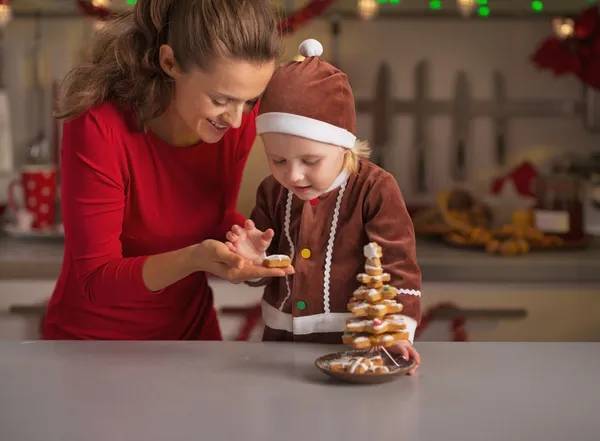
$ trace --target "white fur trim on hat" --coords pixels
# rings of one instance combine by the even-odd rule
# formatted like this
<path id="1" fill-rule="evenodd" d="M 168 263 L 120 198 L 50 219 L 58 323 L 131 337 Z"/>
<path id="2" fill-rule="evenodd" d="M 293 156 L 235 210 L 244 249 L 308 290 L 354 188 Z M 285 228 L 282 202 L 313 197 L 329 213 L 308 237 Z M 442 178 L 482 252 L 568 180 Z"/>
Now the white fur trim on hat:
<path id="1" fill-rule="evenodd" d="M 347 130 L 319 120 L 289 113 L 273 112 L 259 115 L 256 119 L 256 124 L 257 134 L 272 132 L 289 134 L 309 139 L 350 149 L 354 148 L 356 141 L 356 136 Z"/>
<path id="2" fill-rule="evenodd" d="M 307 57 L 317 57 L 321 56 L 323 52 L 323 48 L 322 44 L 318 41 L 314 39 L 307 39 L 302 42 L 299 47 L 299 52 L 302 56 Z"/>

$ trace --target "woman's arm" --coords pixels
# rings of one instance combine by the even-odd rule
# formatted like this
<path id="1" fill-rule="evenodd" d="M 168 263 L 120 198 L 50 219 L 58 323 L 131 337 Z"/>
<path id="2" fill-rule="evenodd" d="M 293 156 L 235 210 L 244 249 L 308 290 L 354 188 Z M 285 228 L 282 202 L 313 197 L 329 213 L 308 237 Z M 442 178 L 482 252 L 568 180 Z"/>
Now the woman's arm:
<path id="1" fill-rule="evenodd" d="M 62 158 L 62 198 L 65 238 L 82 293 L 96 304 L 107 306 L 152 295 L 159 295 L 161 290 L 197 271 L 208 271 L 232 281 L 255 278 L 263 274 L 282 276 L 284 272 L 265 272 L 266 268 L 256 268 L 246 264 L 237 256 L 212 241 L 175 251 L 153 256 L 144 256 L 124 258 L 120 238 L 124 216 L 125 198 L 129 169 L 124 149 L 113 136 L 112 128 L 122 123 L 117 120 L 99 121 L 91 111 L 64 124 Z M 242 269 L 235 270 L 236 265 L 243 265 Z"/>
<path id="2" fill-rule="evenodd" d="M 383 249 L 382 269 L 391 275 L 390 285 L 394 286 L 398 291 L 397 301 L 404 306 L 403 312 L 412 344 L 414 338 L 414 334 L 421 317 L 421 271 L 417 263 L 415 234 L 413 225 L 400 190 L 393 176 L 387 172 L 379 178 L 370 190 L 364 204 L 365 230 L 369 241 L 377 242 Z"/>

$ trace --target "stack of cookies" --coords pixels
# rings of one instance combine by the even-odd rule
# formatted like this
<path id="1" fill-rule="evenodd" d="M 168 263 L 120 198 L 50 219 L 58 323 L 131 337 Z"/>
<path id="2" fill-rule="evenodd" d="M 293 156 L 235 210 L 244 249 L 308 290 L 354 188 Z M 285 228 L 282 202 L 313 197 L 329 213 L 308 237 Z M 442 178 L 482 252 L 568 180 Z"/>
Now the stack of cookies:
<path id="1" fill-rule="evenodd" d="M 355 316 L 346 322 L 346 331 L 343 337 L 344 344 L 351 344 L 357 349 L 363 349 L 377 347 L 389 347 L 399 340 L 407 340 L 409 336 L 403 316 L 399 315 L 403 310 L 403 306 L 395 300 L 397 295 L 397 290 L 386 283 L 390 281 L 390 273 L 384 273 L 381 265 L 382 251 L 380 246 L 374 241 L 364 247 L 364 255 L 366 259 L 365 272 L 358 275 L 357 279 L 362 285 L 354 292 L 347 309 Z"/>
<path id="2" fill-rule="evenodd" d="M 353 357 L 344 357 L 340 359 L 331 361 L 329 364 L 330 369 L 335 372 L 347 372 L 353 374 L 383 374 L 389 372 L 389 368 L 385 366 L 383 358 L 379 355 L 368 357 L 357 356 Z"/>

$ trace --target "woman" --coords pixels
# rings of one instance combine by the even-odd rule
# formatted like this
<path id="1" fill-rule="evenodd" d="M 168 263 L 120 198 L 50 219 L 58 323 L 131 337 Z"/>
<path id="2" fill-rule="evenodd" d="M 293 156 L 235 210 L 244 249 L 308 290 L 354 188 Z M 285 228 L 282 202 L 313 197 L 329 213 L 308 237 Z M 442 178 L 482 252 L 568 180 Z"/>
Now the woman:
<path id="1" fill-rule="evenodd" d="M 130 13 L 106 27 L 93 44 L 90 61 L 72 70 L 65 80 L 57 116 L 65 120 L 62 150 L 62 198 L 65 235 L 65 252 L 62 270 L 48 307 L 44 325 L 44 339 L 102 339 L 221 340 L 221 336 L 206 273 L 211 273 L 236 283 L 265 276 L 281 277 L 294 270 L 266 269 L 243 260 L 221 243 L 230 227 L 244 219 L 235 209 L 243 169 L 255 137 L 256 104 L 273 73 L 279 50 L 276 21 L 267 0 L 139 0 Z"/>

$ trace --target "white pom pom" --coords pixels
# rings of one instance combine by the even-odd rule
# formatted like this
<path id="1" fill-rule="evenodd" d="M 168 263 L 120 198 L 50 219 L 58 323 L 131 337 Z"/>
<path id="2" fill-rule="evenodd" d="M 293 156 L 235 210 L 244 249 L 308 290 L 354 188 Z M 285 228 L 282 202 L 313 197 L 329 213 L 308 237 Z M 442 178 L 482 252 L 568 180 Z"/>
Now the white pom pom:
<path id="1" fill-rule="evenodd" d="M 323 52 L 323 48 L 322 44 L 318 41 L 314 39 L 307 39 L 300 44 L 299 49 L 300 54 L 305 57 L 310 57 L 321 56 Z"/>

